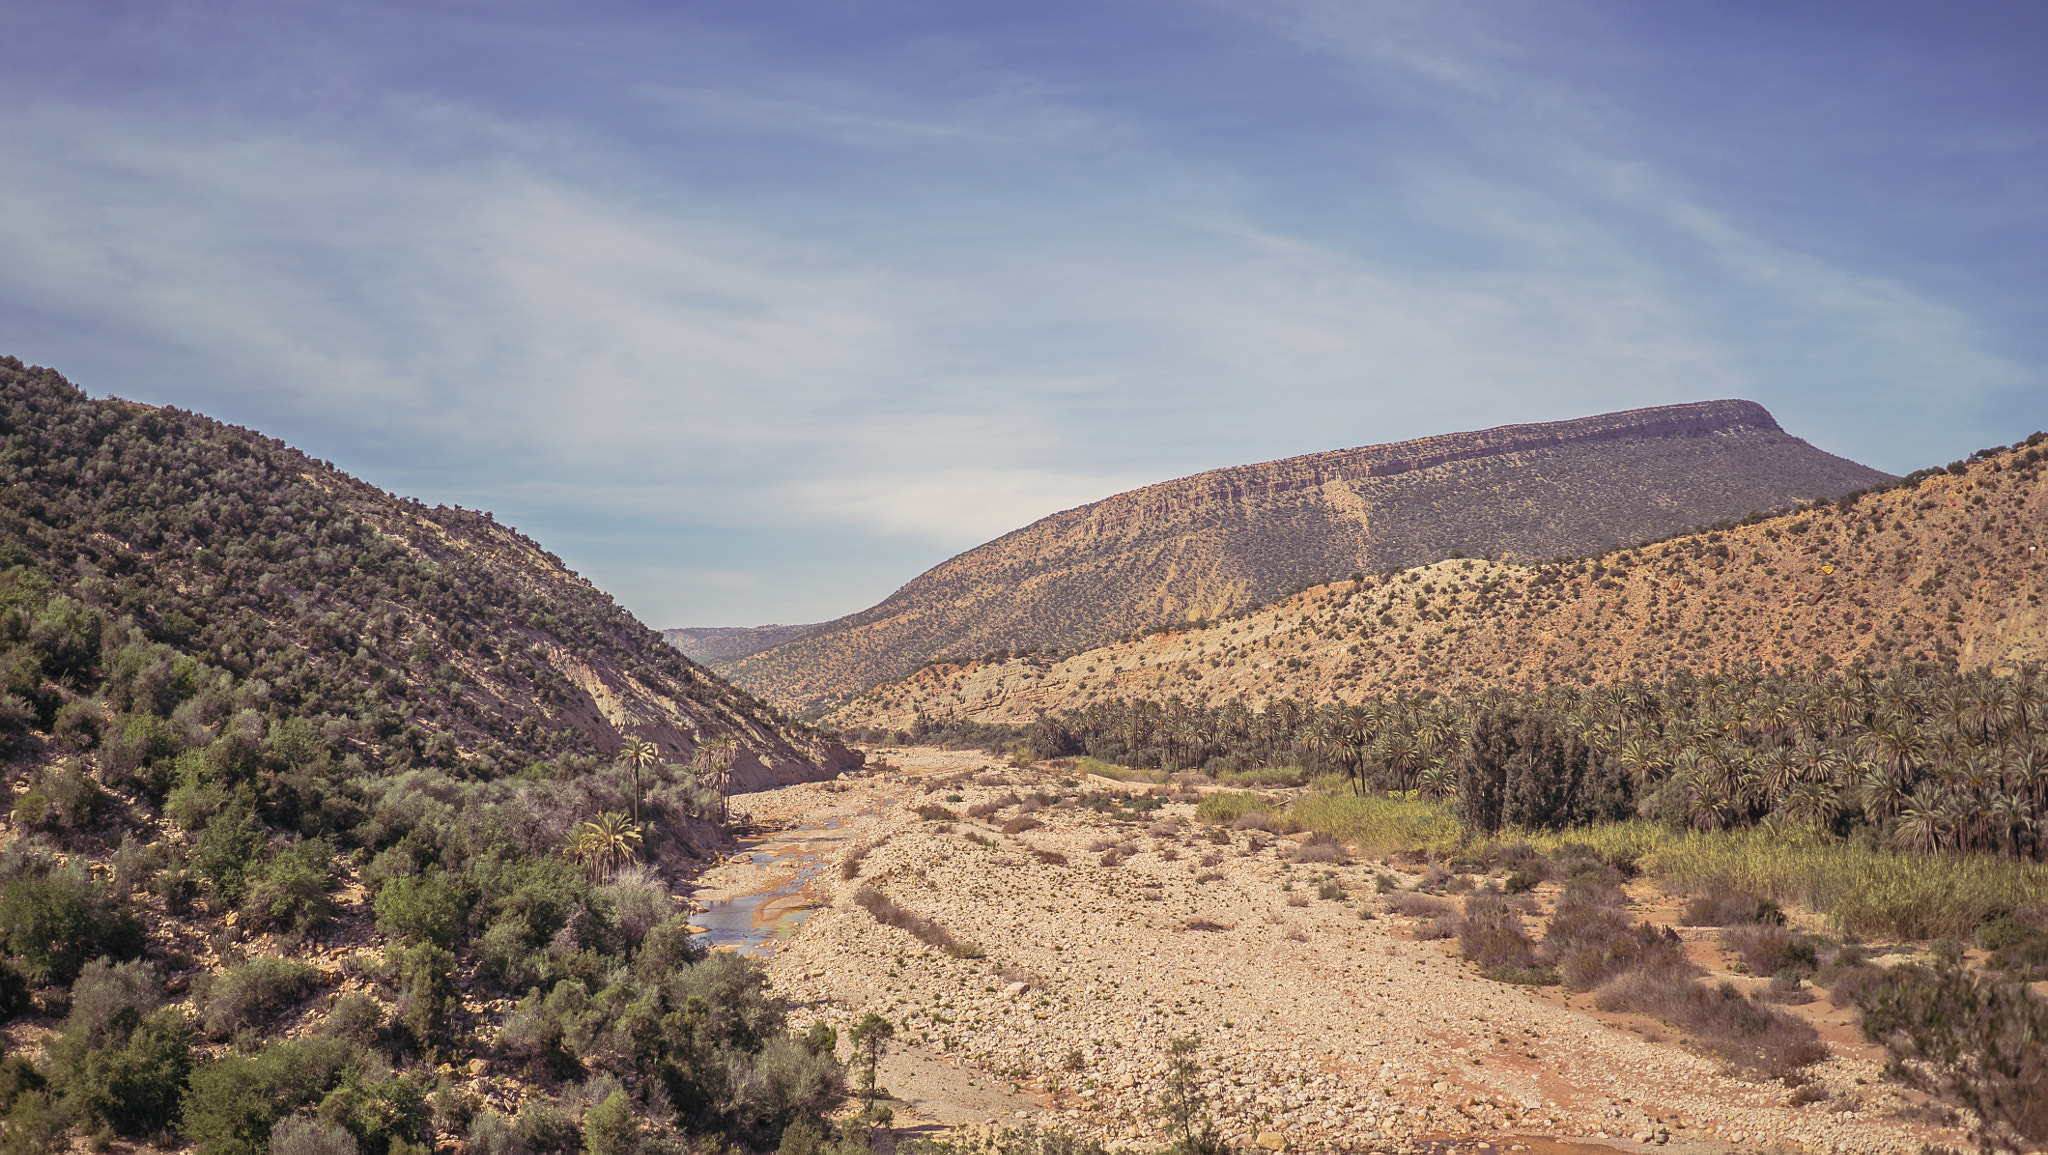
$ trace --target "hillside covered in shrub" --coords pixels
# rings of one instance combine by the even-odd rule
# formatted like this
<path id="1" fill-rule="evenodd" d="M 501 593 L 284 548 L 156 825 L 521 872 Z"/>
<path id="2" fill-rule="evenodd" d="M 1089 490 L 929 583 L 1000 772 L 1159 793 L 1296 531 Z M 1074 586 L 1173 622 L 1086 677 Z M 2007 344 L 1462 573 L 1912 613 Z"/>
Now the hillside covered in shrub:
<path id="1" fill-rule="evenodd" d="M 103 1146 L 123 1136 L 220 1155 L 286 1151 L 409 1155 L 460 1138 L 475 1152 L 665 1151 L 703 1132 L 770 1147 L 790 1124 L 818 1125 L 844 1092 L 830 1037 L 792 1037 L 757 964 L 700 952 L 674 893 L 692 862 L 719 853 L 728 792 L 830 776 L 856 757 L 703 671 L 536 545 L 483 513 L 428 507 L 394 497 L 260 435 L 180 411 L 86 397 L 53 372 L 3 360 L 0 367 L 0 749 L 7 790 L 0 862 L 0 1153 L 50 1151 L 79 1135 Z"/>

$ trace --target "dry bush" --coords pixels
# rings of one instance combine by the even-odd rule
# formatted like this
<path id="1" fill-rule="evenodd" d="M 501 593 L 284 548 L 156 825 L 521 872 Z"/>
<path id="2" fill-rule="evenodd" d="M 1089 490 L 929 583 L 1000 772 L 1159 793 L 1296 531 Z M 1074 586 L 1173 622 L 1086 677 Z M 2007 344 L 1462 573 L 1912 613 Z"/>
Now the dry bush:
<path id="1" fill-rule="evenodd" d="M 1224 876 L 1220 871 L 1206 870 L 1194 875 L 1194 881 L 1198 883 L 1208 883 L 1222 880 Z"/>
<path id="2" fill-rule="evenodd" d="M 1206 932 L 1224 932 L 1234 929 L 1233 924 L 1223 923 L 1200 917 L 1187 920 L 1183 925 L 1183 929 L 1187 931 Z"/>
<path id="3" fill-rule="evenodd" d="M 854 893 L 853 901 L 865 909 L 882 924 L 900 929 L 956 958 L 981 958 L 986 953 L 977 945 L 954 937 L 937 923 L 902 906 L 873 888 L 864 886 Z"/>
<path id="4" fill-rule="evenodd" d="M 1219 855 L 1211 854 L 1201 856 L 1198 861 L 1198 865 L 1203 868 L 1213 868 L 1219 866 L 1222 860 Z"/>
<path id="5" fill-rule="evenodd" d="M 951 809 L 940 805 L 927 803 L 919 805 L 913 811 L 922 819 L 929 821 L 950 821 L 957 820 L 959 815 Z"/>
<path id="6" fill-rule="evenodd" d="M 1609 983 L 1596 995 L 1596 1006 L 1603 1011 L 1646 1013 L 1686 1030 L 1696 1045 L 1736 1065 L 1770 1077 L 1782 1077 L 1827 1058 L 1829 1051 L 1811 1024 L 1743 995 L 1727 982 L 1711 990 L 1697 984 L 1679 968 L 1629 970 Z"/>
<path id="7" fill-rule="evenodd" d="M 1603 880 L 1581 879 L 1568 886 L 1548 924 L 1542 953 L 1546 961 L 1557 967 L 1563 982 L 1573 990 L 1588 990 L 1628 971 L 1694 973 L 1684 957 L 1683 946 L 1674 932 L 1635 921 L 1622 905 L 1625 900 L 1618 888 Z"/>
<path id="8" fill-rule="evenodd" d="M 1335 839 L 1323 834 L 1314 834 L 1296 847 L 1291 856 L 1293 861 L 1297 863 L 1342 864 L 1349 862 L 1342 847 Z"/>
<path id="9" fill-rule="evenodd" d="M 1064 866 L 1068 864 L 1068 859 L 1063 853 L 1039 848 L 1032 848 L 1032 852 L 1041 862 L 1049 865 Z"/>
<path id="10" fill-rule="evenodd" d="M 1415 918 L 1434 918 L 1449 914 L 1453 909 L 1450 903 L 1442 899 L 1410 891 L 1395 891 L 1386 900 L 1386 908 L 1389 913 Z"/>
<path id="11" fill-rule="evenodd" d="M 1126 856 L 1119 847 L 1113 846 L 1103 852 L 1098 861 L 1099 865 L 1103 867 L 1116 867 L 1123 861 Z"/>
<path id="12" fill-rule="evenodd" d="M 1727 926 L 1756 923 L 1784 923 L 1783 915 L 1775 904 L 1723 887 L 1714 887 L 1706 893 L 1694 896 L 1688 901 L 1680 922 L 1686 926 Z"/>
<path id="13" fill-rule="evenodd" d="M 967 808 L 966 813 L 971 818 L 983 818 L 1007 807 L 1020 804 L 1021 800 L 1015 793 L 1007 793 L 993 800 L 972 805 Z"/>
<path id="14" fill-rule="evenodd" d="M 849 850 L 841 861 L 839 869 L 842 879 L 851 880 L 859 875 L 863 861 L 870 853 L 881 844 L 878 840 L 860 844 Z"/>
<path id="15" fill-rule="evenodd" d="M 1770 1002 L 1783 1005 L 1801 1005 L 1813 1002 L 1816 997 L 1795 970 L 1783 970 L 1774 975 L 1764 997 Z"/>
<path id="16" fill-rule="evenodd" d="M 1154 837 L 1163 838 L 1176 838 L 1183 832 L 1179 823 L 1169 819 L 1163 819 L 1154 822 L 1147 828 L 1147 832 Z"/>
<path id="17" fill-rule="evenodd" d="M 1020 815 L 1004 823 L 1000 829 L 1003 834 L 1012 835 L 1035 829 L 1042 828 L 1044 824 L 1030 817 Z"/>
<path id="18" fill-rule="evenodd" d="M 1796 934 L 1780 926 L 1765 924 L 1750 924 L 1727 928 L 1720 936 L 1722 943 L 1742 956 L 1749 973 L 1760 976 L 1771 976 L 1788 969 L 1811 973 L 1815 968 L 1820 942 L 1810 936 Z"/>
<path id="19" fill-rule="evenodd" d="M 1419 941 L 1431 941 L 1447 939 L 1457 936 L 1462 920 L 1457 915 L 1446 915 L 1431 919 L 1416 928 L 1414 932 L 1415 939 Z"/>
<path id="20" fill-rule="evenodd" d="M 1252 810 L 1239 815 L 1231 824 L 1232 828 L 1238 830 L 1254 830 L 1270 832 L 1273 828 L 1272 817 L 1266 811 Z"/>
<path id="21" fill-rule="evenodd" d="M 1459 920 L 1456 936 L 1465 957 L 1479 965 L 1488 977 L 1501 981 L 1540 984 L 1556 981 L 1555 972 L 1539 965 L 1535 946 L 1524 930 L 1520 914 L 1514 907 L 1497 895 L 1475 894 L 1466 900 L 1463 919 Z"/>
<path id="22" fill-rule="evenodd" d="M 1287 905 L 1291 907 L 1306 907 L 1310 905 L 1311 900 L 1306 894 L 1299 892 L 1290 892 L 1285 900 Z"/>
<path id="23" fill-rule="evenodd" d="M 1207 839 L 1213 844 L 1227 846 L 1231 841 L 1229 833 L 1221 827 L 1209 829 L 1206 835 Z"/>

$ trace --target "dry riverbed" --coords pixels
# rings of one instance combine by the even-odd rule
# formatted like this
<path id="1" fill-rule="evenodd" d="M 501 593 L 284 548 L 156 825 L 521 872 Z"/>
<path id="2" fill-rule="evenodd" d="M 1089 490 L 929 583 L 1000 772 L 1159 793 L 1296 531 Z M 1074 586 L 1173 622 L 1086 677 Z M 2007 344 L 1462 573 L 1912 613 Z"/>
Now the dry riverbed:
<path id="1" fill-rule="evenodd" d="M 1878 1053 L 1854 1041 L 1851 1016 L 1821 1003 L 1813 1010 L 1836 1054 L 1812 1070 L 1815 1101 L 1795 1106 L 1781 1084 L 1749 1081 L 1670 1039 L 1652 1023 L 1594 1013 L 1589 1000 L 1479 979 L 1447 943 L 1415 942 L 1409 920 L 1386 914 L 1373 886 L 1384 863 L 1293 864 L 1293 842 L 1246 830 L 1217 842 L 1183 801 L 1135 817 L 1126 809 L 1095 810 L 1060 799 L 1118 788 L 1100 779 L 1080 783 L 1051 769 L 1014 769 L 971 751 L 880 750 L 892 770 L 840 782 L 806 784 L 738 798 L 756 822 L 785 829 L 700 878 L 695 897 L 715 912 L 739 913 L 775 933 L 761 947 L 777 989 L 794 1002 L 796 1025 L 820 1018 L 845 1030 L 870 1010 L 897 1024 L 896 1046 L 882 1069 L 900 1131 L 1029 1123 L 1101 1138 L 1111 1147 L 1155 1149 L 1168 1141 L 1158 1110 L 1171 1039 L 1197 1036 L 1207 1102 L 1225 1136 L 1244 1148 L 1380 1150 L 1454 1138 L 1457 1150 L 1917 1152 L 1926 1141 L 1963 1147 L 1961 1133 L 1931 1125 L 1915 1099 L 1882 1082 Z M 949 952 L 878 920 L 853 897 L 867 887 L 977 950 Z M 956 811 L 958 821 L 920 817 L 919 805 Z M 967 810 L 1019 798 L 977 821 Z"/>

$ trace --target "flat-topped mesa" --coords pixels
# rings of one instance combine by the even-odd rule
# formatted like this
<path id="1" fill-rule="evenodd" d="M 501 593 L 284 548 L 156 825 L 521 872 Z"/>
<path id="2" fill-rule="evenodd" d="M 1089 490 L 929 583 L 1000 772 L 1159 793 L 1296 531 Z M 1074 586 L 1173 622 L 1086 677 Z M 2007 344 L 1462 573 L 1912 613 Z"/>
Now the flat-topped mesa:
<path id="1" fill-rule="evenodd" d="M 1046 517 L 940 564 L 873 607 L 767 649 L 718 664 L 733 680 L 779 704 L 800 709 L 830 704 L 941 656 L 973 656 L 1002 650 L 1086 648 L 1142 628 L 1261 605 L 1291 586 L 1429 562 L 1457 554 L 1525 561 L 1592 552 L 1871 486 L 1887 475 L 1818 450 L 1784 432 L 1763 407 L 1744 400 L 1722 400 L 1641 409 L 1567 421 L 1507 426 L 1218 469 L 1145 487 Z"/>
<path id="2" fill-rule="evenodd" d="M 1763 406 L 1746 400 L 1728 399 L 1646 408 L 1556 422 L 1531 423 L 1311 454 L 1254 464 L 1220 468 L 1148 486 L 1051 515 L 996 541 L 1008 541 L 1042 527 L 1057 528 L 1083 521 L 1099 529 L 1114 530 L 1130 523 L 1212 504 L 1231 503 L 1318 488 L 1330 482 L 1388 477 L 1452 463 L 1569 446 L 1630 439 L 1700 437 L 1721 433 L 1760 432 L 1784 436 L 1783 430 Z"/>

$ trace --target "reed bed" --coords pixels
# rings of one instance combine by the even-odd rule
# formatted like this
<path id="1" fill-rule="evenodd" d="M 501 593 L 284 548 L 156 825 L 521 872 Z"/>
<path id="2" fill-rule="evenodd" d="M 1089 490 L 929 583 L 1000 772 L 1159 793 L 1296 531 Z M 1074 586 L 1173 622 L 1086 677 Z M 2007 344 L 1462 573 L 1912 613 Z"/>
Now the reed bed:
<path id="1" fill-rule="evenodd" d="M 1484 843 L 1465 840 L 1448 805 L 1416 800 L 1321 792 L 1297 802 L 1287 815 L 1301 826 L 1356 844 L 1364 854 L 1379 858 L 1398 850 L 1419 850 L 1441 857 L 1491 857 L 1489 850 L 1520 842 L 1552 857 L 1571 849 L 1588 850 L 1609 862 L 1630 864 L 1673 892 L 1700 893 L 1720 888 L 1809 909 L 1825 917 L 1836 932 L 1871 938 L 1918 940 L 1967 937 L 1981 925 L 2048 896 L 2048 865 L 1977 854 L 1959 856 L 1883 849 L 1820 834 L 1749 829 L 1709 832 L 1687 831 L 1640 821 L 1599 824 L 1560 831 L 1504 831 Z"/>

